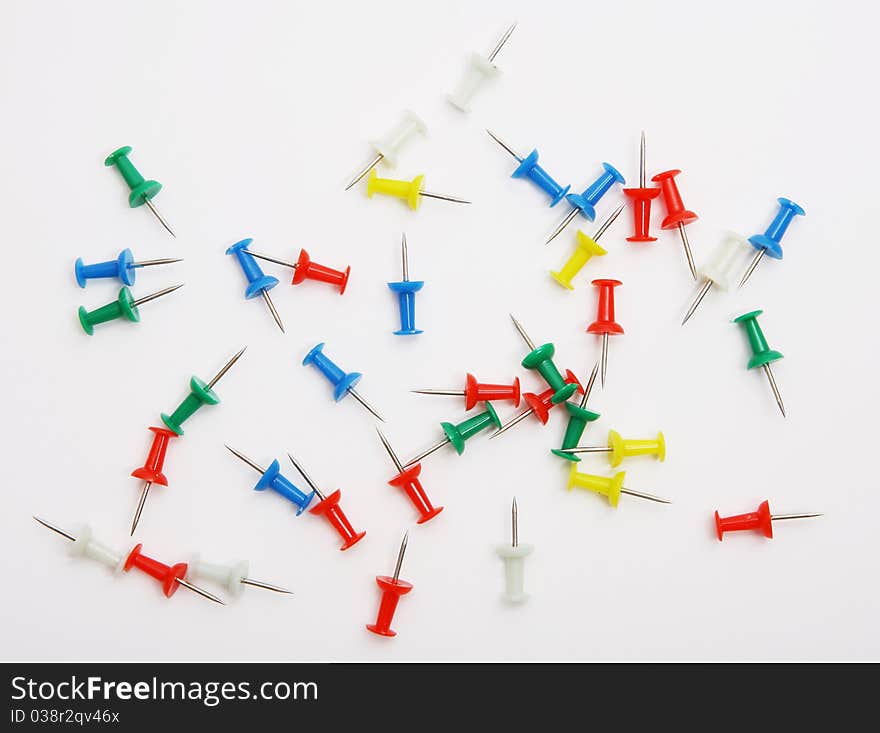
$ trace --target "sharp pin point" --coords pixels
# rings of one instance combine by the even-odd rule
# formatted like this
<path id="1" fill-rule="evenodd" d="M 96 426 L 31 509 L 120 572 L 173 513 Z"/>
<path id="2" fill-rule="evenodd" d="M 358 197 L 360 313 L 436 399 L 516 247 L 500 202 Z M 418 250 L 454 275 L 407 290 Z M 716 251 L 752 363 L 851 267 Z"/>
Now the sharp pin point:
<path id="1" fill-rule="evenodd" d="M 32 518 L 43 526 L 60 535 L 71 541 L 76 541 L 76 537 L 72 535 L 66 531 L 60 528 L 37 516 L 33 516 Z"/>

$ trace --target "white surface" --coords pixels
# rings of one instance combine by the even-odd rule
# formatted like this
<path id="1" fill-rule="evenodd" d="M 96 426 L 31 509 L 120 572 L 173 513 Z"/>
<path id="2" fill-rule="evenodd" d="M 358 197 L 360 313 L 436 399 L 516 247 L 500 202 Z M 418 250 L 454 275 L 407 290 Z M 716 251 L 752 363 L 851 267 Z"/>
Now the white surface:
<path id="1" fill-rule="evenodd" d="M 443 3 L 107 2 L 54 3 L 4 2 L 0 28 L 5 283 L 2 574 L 7 584 L 0 644 L 5 659 L 778 659 L 878 657 L 877 527 L 880 499 L 872 454 L 877 435 L 876 216 L 876 10 L 859 3 L 656 3 Z M 597 307 L 589 280 L 618 276 L 617 313 L 627 335 L 612 340 L 608 384 L 589 404 L 603 415 L 584 441 L 602 441 L 609 426 L 634 436 L 666 432 L 669 460 L 628 462 L 627 485 L 675 499 L 671 507 L 624 497 L 616 511 L 598 496 L 565 490 L 567 467 L 547 452 L 561 440 L 565 420 L 557 413 L 545 429 L 528 422 L 493 442 L 474 438 L 462 458 L 447 450 L 426 460 L 422 480 L 442 515 L 421 527 L 409 503 L 384 482 L 395 474 L 367 415 L 353 399 L 334 404 L 327 383 L 298 362 L 321 339 L 344 368 L 365 372 L 359 391 L 388 417 L 387 434 L 402 457 L 439 439 L 438 421 L 462 418 L 463 402 L 408 394 L 410 387 L 459 387 L 467 370 L 490 382 L 512 379 L 525 349 L 507 317 L 512 310 L 536 340 L 555 340 L 562 365 L 586 374 L 598 355 L 598 339 L 583 333 Z M 764 261 L 742 293 L 712 293 L 684 330 L 678 322 L 694 291 L 676 232 L 663 232 L 657 245 L 628 245 L 629 213 L 601 240 L 609 255 L 592 260 L 568 293 L 546 276 L 574 247 L 574 226 L 547 248 L 541 243 L 566 209 L 551 210 L 531 184 L 509 179 L 515 162 L 485 134 L 488 126 L 524 153 L 537 146 L 551 175 L 582 188 L 607 159 L 636 181 L 639 130 L 647 130 L 649 174 L 679 166 L 683 201 L 702 217 L 688 229 L 697 260 L 704 261 L 726 231 L 762 232 L 784 194 L 808 211 L 788 230 L 784 262 Z M 293 588 L 293 598 L 253 590 L 223 609 L 183 590 L 170 600 L 143 574 L 108 575 L 102 567 L 67 556 L 65 541 L 32 522 L 33 512 L 68 528 L 87 520 L 111 547 L 124 546 L 141 484 L 128 474 L 144 460 L 159 413 L 179 403 L 192 373 L 207 378 L 245 342 L 249 352 L 217 387 L 223 404 L 201 410 L 167 452 L 168 488 L 153 489 L 138 532 L 148 554 L 172 563 L 199 553 L 218 560 L 249 559 L 254 577 Z M 403 152 L 399 178 L 426 172 L 426 188 L 474 200 L 470 208 L 431 200 L 412 213 L 401 202 L 341 189 L 372 153 L 367 141 L 409 106 L 427 119 L 430 139 Z M 106 303 L 119 288 L 106 281 L 76 288 L 72 262 L 113 257 L 126 245 L 140 258 L 185 256 L 185 263 L 139 272 L 137 294 L 185 280 L 186 288 L 142 308 L 142 323 L 106 325 L 87 338 L 76 321 L 76 306 Z M 330 527 L 270 494 L 251 491 L 258 475 L 222 448 L 226 441 L 265 464 L 291 450 L 328 491 L 340 487 L 348 516 L 368 537 L 345 554 Z M 280 334 L 261 301 L 243 301 L 243 274 L 223 250 L 248 235 L 256 250 L 294 258 L 302 245 L 322 264 L 353 267 L 345 296 L 315 283 L 289 288 L 290 272 L 266 267 L 284 281 L 272 293 L 289 331 Z M 487 51 L 513 18 L 521 24 L 496 61 L 505 73 L 465 118 L 443 98 L 473 50 Z M 511 610 L 501 602 L 502 574 L 493 548 L 508 537 L 511 495 L 518 497 L 521 541 L 540 548 L 529 560 L 529 604 Z M 729 318 L 758 306 L 770 345 L 786 354 L 775 370 L 790 416 L 783 421 L 761 372 L 746 372 L 747 344 Z M 172 241 L 146 209 L 129 210 L 120 176 L 101 165 L 105 155 L 127 143 L 141 172 L 166 186 L 155 202 L 180 235 Z M 711 514 L 751 511 L 766 497 L 776 512 L 825 511 L 824 519 L 779 524 L 773 541 L 741 533 L 716 541 Z M 397 608 L 394 641 L 366 633 L 380 600 L 373 576 L 390 573 L 406 527 L 411 537 L 401 576 L 416 586 Z M 417 305 L 421 337 L 397 338 L 397 301 L 384 284 L 400 277 L 398 245 L 406 229 L 412 278 L 427 280 Z M 601 203 L 600 216 L 614 208 L 617 192 Z M 583 464 L 607 472 L 601 455 Z"/>

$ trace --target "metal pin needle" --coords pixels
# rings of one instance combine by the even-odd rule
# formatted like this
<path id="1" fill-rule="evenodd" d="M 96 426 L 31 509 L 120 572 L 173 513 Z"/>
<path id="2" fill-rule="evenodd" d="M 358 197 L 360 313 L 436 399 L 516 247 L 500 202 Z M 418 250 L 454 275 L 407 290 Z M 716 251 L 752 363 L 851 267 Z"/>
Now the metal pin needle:
<path id="1" fill-rule="evenodd" d="M 658 496 L 629 489 L 625 487 L 621 487 L 620 492 L 632 496 L 645 499 L 659 503 L 666 504 L 672 504 L 671 500 L 666 499 Z"/>
<path id="2" fill-rule="evenodd" d="M 400 572 L 408 541 L 408 530 L 404 536 L 400 547 L 396 564 L 393 576 L 393 582 L 398 582 Z"/>
<path id="3" fill-rule="evenodd" d="M 683 223 L 679 223 L 678 227 L 690 271 L 695 282 L 698 278 L 693 256 L 686 231 L 686 227 Z"/>
<path id="4" fill-rule="evenodd" d="M 269 294 L 267 289 L 260 290 L 263 297 L 269 310 L 280 330 L 284 333 L 285 331 L 279 315 Z"/>
<path id="5" fill-rule="evenodd" d="M 530 350 L 533 351 L 537 348 L 535 344 L 525 331 L 521 324 L 518 321 L 512 314 L 509 314 L 511 319 L 517 330 L 523 339 Z"/>
<path id="6" fill-rule="evenodd" d="M 76 541 L 76 537 L 64 530 L 56 526 L 41 518 L 34 515 L 32 518 L 45 527 L 62 536 L 71 541 Z"/>
<path id="7" fill-rule="evenodd" d="M 785 408 L 769 362 L 762 365 L 769 382 L 775 398 L 783 417 L 786 417 Z"/>
<path id="8" fill-rule="evenodd" d="M 135 268 L 140 268 L 159 265 L 169 264 L 183 261 L 183 258 L 165 258 L 161 259 L 149 260 L 131 263 L 130 267 Z"/>
<path id="9" fill-rule="evenodd" d="M 212 389 L 219 381 L 239 359 L 247 349 L 247 346 L 245 346 L 227 362 L 215 376 L 208 382 L 207 387 L 208 389 Z"/>
<path id="10" fill-rule="evenodd" d="M 377 426 L 376 430 L 384 447 L 398 470 L 401 474 L 404 470 L 404 467 L 397 456 L 386 437 Z"/>
<path id="11" fill-rule="evenodd" d="M 442 441 L 434 445 L 430 448 L 416 456 L 405 464 L 404 465 L 404 469 L 414 464 L 419 462 L 428 456 L 432 454 L 449 443 L 449 438 L 444 438 Z"/>
<path id="12" fill-rule="evenodd" d="M 239 581 L 245 585 L 256 587 L 284 594 L 292 594 L 292 591 L 286 589 L 279 586 L 249 578 L 243 578 Z"/>
<path id="13" fill-rule="evenodd" d="M 184 283 L 182 283 L 177 285 L 168 287 L 146 296 L 134 300 L 131 304 L 132 307 L 137 307 L 183 287 Z"/>
<path id="14" fill-rule="evenodd" d="M 353 397 L 366 409 L 375 417 L 382 422 L 386 422 L 384 418 L 353 388 L 349 387 L 347 391 Z"/>
<path id="15" fill-rule="evenodd" d="M 175 579 L 179 584 L 205 598 L 221 605 L 226 605 L 224 601 L 217 596 L 189 582 L 182 578 L 176 577 Z"/>
<path id="16" fill-rule="evenodd" d="M 176 235 L 166 220 L 164 219 L 150 199 L 145 198 L 144 202 L 150 210 L 167 231 L 171 234 L 172 237 L 176 238 Z"/>
<path id="17" fill-rule="evenodd" d="M 288 457 L 292 464 L 301 475 L 308 485 L 315 493 L 322 502 L 325 498 L 325 496 L 299 463 L 298 463 L 288 451 Z"/>
<path id="18" fill-rule="evenodd" d="M 602 334 L 601 361 L 601 383 L 604 390 L 606 380 L 608 348 L 608 344 L 609 334 L 606 332 Z"/>
<path id="19" fill-rule="evenodd" d="M 142 512 L 152 484 L 152 482 L 150 481 L 145 482 L 133 520 L 131 527 L 130 536 L 133 536 L 139 523 Z"/>
<path id="20" fill-rule="evenodd" d="M 409 281 L 408 272 L 408 257 L 406 237 L 405 233 L 402 233 L 401 247 L 402 269 L 402 278 L 404 282 Z"/>
<path id="21" fill-rule="evenodd" d="M 265 474 L 266 470 L 268 470 L 256 463 L 246 456 L 232 448 L 228 444 L 224 444 L 227 449 L 237 457 L 251 467 L 256 471 L 261 474 Z"/>
<path id="22" fill-rule="evenodd" d="M 499 138 L 492 132 L 486 128 L 486 131 L 489 135 L 494 140 L 513 157 L 519 162 L 522 162 L 523 158 L 504 142 Z"/>
<path id="23" fill-rule="evenodd" d="M 687 322 L 710 290 L 713 284 L 713 280 L 705 279 L 704 283 L 688 310 L 681 323 L 682 327 Z"/>
<path id="24" fill-rule="evenodd" d="M 258 253 L 248 250 L 250 254 L 256 258 L 267 261 L 294 269 L 298 269 L 298 264 L 294 263 L 290 263 L 286 261 L 275 258 L 266 254 Z"/>
<path id="25" fill-rule="evenodd" d="M 748 280 L 762 259 L 766 252 L 766 249 L 761 249 L 755 254 L 753 259 L 740 282 L 738 287 L 741 289 Z"/>
<path id="26" fill-rule="evenodd" d="M 504 33 L 497 43 L 495 47 L 487 58 L 488 62 L 491 64 L 506 43 L 517 26 L 516 20 Z"/>
<path id="27" fill-rule="evenodd" d="M 770 516 L 771 521 L 786 520 L 795 519 L 812 518 L 824 516 L 824 513 L 796 513 L 792 514 L 772 515 Z"/>
<path id="28" fill-rule="evenodd" d="M 513 498 L 511 511 L 512 533 L 512 547 L 518 547 L 518 527 L 517 504 L 515 495 Z"/>
<path id="29" fill-rule="evenodd" d="M 455 203 L 466 204 L 471 204 L 472 202 L 453 196 L 421 190 L 417 193 L 421 196 Z"/>
<path id="30" fill-rule="evenodd" d="M 370 161 L 351 181 L 345 188 L 346 191 L 350 189 L 356 184 L 383 160 L 384 156 L 382 153 L 378 153 L 373 160 Z"/>
<path id="31" fill-rule="evenodd" d="M 644 129 L 642 130 L 640 140 L 639 188 L 644 189 L 646 186 L 646 142 Z"/>

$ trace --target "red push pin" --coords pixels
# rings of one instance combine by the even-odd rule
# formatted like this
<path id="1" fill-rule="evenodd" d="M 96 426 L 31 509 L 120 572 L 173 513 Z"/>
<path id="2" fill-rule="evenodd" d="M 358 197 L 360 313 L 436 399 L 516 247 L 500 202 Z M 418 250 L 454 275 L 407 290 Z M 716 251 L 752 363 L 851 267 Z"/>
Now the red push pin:
<path id="1" fill-rule="evenodd" d="M 466 376 L 466 385 L 464 390 L 440 389 L 423 389 L 411 390 L 415 393 L 420 394 L 447 396 L 464 396 L 466 403 L 466 411 L 473 409 L 478 402 L 509 400 L 513 402 L 515 407 L 519 407 L 520 397 L 520 383 L 518 377 L 514 378 L 512 385 L 481 383 L 469 372 Z"/>
<path id="2" fill-rule="evenodd" d="M 344 293 L 350 274 L 350 265 L 343 271 L 338 270 L 313 262 L 305 249 L 301 249 L 300 254 L 296 263 L 291 263 L 263 254 L 259 254 L 249 250 L 250 254 L 254 257 L 288 267 L 295 270 L 291 285 L 298 285 L 308 279 L 327 283 L 339 288 L 340 296 Z"/>
<path id="3" fill-rule="evenodd" d="M 591 282 L 599 288 L 599 294 L 597 314 L 597 319 L 587 327 L 587 333 L 602 334 L 601 371 L 601 382 L 604 389 L 606 379 L 608 346 L 608 335 L 622 335 L 625 331 L 615 320 L 615 305 L 614 288 L 623 284 L 621 281 L 612 279 L 598 279 Z"/>
<path id="4" fill-rule="evenodd" d="M 640 145 L 640 172 L 638 188 L 624 188 L 623 193 L 632 201 L 634 222 L 634 234 L 626 239 L 630 242 L 654 242 L 657 238 L 650 235 L 650 223 L 651 203 L 661 192 L 660 188 L 646 188 L 645 134 L 642 130 Z"/>
<path id="5" fill-rule="evenodd" d="M 724 532 L 751 530 L 758 531 L 768 538 L 773 538 L 772 521 L 820 517 L 822 513 L 807 513 L 772 515 L 769 508 L 769 503 L 766 499 L 759 506 L 757 511 L 744 514 L 725 517 L 721 517 L 717 510 L 714 516 L 717 535 L 719 540 L 723 540 Z"/>
<path id="6" fill-rule="evenodd" d="M 309 510 L 311 514 L 324 515 L 344 541 L 339 551 L 345 551 L 361 540 L 367 532 L 356 532 L 339 504 L 341 497 L 341 491 L 337 490 L 325 497 L 299 463 L 288 453 L 289 458 L 291 462 L 321 501 Z"/>
<path id="7" fill-rule="evenodd" d="M 188 563 L 180 563 L 170 566 L 142 554 L 142 544 L 139 543 L 132 549 L 125 562 L 123 568 L 127 573 L 133 566 L 159 581 L 162 586 L 163 593 L 169 598 L 177 591 L 179 584 L 198 594 L 221 605 L 226 605 L 221 599 L 184 579 L 188 569 Z"/>
<path id="8" fill-rule="evenodd" d="M 399 579 L 399 575 L 408 540 L 408 533 L 406 533 L 401 544 L 393 577 L 383 576 L 376 576 L 377 585 L 383 590 L 378 612 L 376 623 L 366 625 L 366 629 L 378 635 L 389 637 L 395 637 L 397 632 L 390 628 L 391 623 L 400 597 L 407 594 L 413 589 L 413 585 L 405 581 Z"/>
<path id="9" fill-rule="evenodd" d="M 169 485 L 167 479 L 162 472 L 168 445 L 171 438 L 177 437 L 176 433 L 168 429 L 156 427 L 151 427 L 148 429 L 154 433 L 154 438 L 144 466 L 132 472 L 131 476 L 145 481 L 133 521 L 130 534 L 133 536 L 139 522 L 150 488 L 153 483 L 163 486 Z"/>
<path id="10" fill-rule="evenodd" d="M 411 501 L 421 516 L 417 521 L 418 525 L 424 523 L 436 516 L 442 511 L 443 507 L 434 507 L 427 495 L 419 479 L 421 464 L 417 463 L 405 469 L 384 434 L 376 427 L 378 434 L 386 450 L 400 473 L 387 483 L 397 488 L 401 488 Z"/>
<path id="11" fill-rule="evenodd" d="M 652 181 L 660 183 L 667 214 L 661 224 L 661 229 L 669 229 L 678 228 L 690 270 L 695 282 L 697 279 L 697 274 L 692 253 L 686 232 L 685 226 L 697 220 L 698 216 L 693 212 L 685 209 L 675 178 L 682 171 L 674 169 L 653 176 Z"/>
<path id="12" fill-rule="evenodd" d="M 558 404 L 564 403 L 553 403 L 555 391 L 552 387 L 539 394 L 528 392 L 523 394 L 523 399 L 529 408 L 504 424 L 491 436 L 490 440 L 502 434 L 532 414 L 536 416 L 542 424 L 546 424 L 549 418 L 549 411 Z M 583 388 L 576 376 L 571 370 L 566 370 L 564 383 L 578 385 L 575 394 L 583 393 Z"/>

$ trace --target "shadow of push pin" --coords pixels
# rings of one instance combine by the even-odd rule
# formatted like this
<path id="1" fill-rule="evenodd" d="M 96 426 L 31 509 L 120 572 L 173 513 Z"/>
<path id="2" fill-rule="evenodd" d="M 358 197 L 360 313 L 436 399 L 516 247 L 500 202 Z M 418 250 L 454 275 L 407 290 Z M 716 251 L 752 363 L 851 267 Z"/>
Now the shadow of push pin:
<path id="1" fill-rule="evenodd" d="M 754 271 L 765 254 L 774 259 L 782 259 L 783 255 L 781 240 L 795 216 L 804 216 L 806 211 L 797 204 L 786 198 L 777 198 L 780 209 L 764 234 L 751 236 L 748 241 L 757 251 L 753 259 L 742 278 L 739 287 L 743 286 Z"/>
<path id="2" fill-rule="evenodd" d="M 349 183 L 345 188 L 346 191 L 353 187 L 377 166 L 383 160 L 391 168 L 396 167 L 400 151 L 408 141 L 417 135 L 424 137 L 427 135 L 427 127 L 420 117 L 413 112 L 406 110 L 397 125 L 393 128 L 383 137 L 369 143 L 376 151 L 376 155 Z"/>
<path id="3" fill-rule="evenodd" d="M 577 463 L 571 463 L 568 485 L 569 490 L 575 487 L 582 488 L 604 496 L 612 507 L 618 507 L 620 495 L 624 494 L 664 504 L 671 504 L 671 501 L 654 495 L 629 489 L 623 486 L 625 472 L 618 472 L 612 477 L 607 477 L 579 472 L 577 468 Z"/>
<path id="4" fill-rule="evenodd" d="M 130 552 L 123 567 L 126 572 L 136 568 L 158 581 L 162 587 L 164 595 L 169 598 L 175 594 L 180 585 L 200 595 L 205 598 L 221 605 L 226 605 L 220 598 L 199 587 L 185 579 L 188 569 L 188 563 L 178 563 L 170 566 L 147 556 L 142 553 L 142 544 L 138 543 Z"/>
<path id="5" fill-rule="evenodd" d="M 33 519 L 43 526 L 60 535 L 73 543 L 70 547 L 70 554 L 75 557 L 82 557 L 93 560 L 105 566 L 115 575 L 121 572 L 125 563 L 126 553 L 116 551 L 94 538 L 91 527 L 86 524 L 77 528 L 74 534 L 60 528 L 39 517 L 33 516 Z"/>
<path id="6" fill-rule="evenodd" d="M 85 288 L 88 280 L 104 278 L 118 278 L 125 286 L 133 286 L 135 282 L 137 269 L 145 267 L 182 262 L 181 258 L 168 258 L 135 262 L 131 250 L 127 248 L 122 250 L 116 259 L 108 261 L 86 265 L 80 257 L 75 262 L 74 270 L 76 281 L 80 288 Z"/>
<path id="7" fill-rule="evenodd" d="M 642 130 L 640 141 L 639 188 L 624 188 L 623 193 L 632 202 L 634 226 L 634 234 L 626 238 L 628 242 L 654 242 L 657 238 L 650 235 L 650 220 L 652 200 L 658 196 L 662 190 L 658 187 L 652 188 L 646 188 L 646 155 L 645 134 Z"/>
<path id="8" fill-rule="evenodd" d="M 226 445 L 226 449 L 256 471 L 261 474 L 261 478 L 254 487 L 254 491 L 264 491 L 269 489 L 291 502 L 297 508 L 296 516 L 302 514 L 309 506 L 315 496 L 315 492 L 307 494 L 300 489 L 280 472 L 280 463 L 274 459 L 268 468 L 264 468 L 253 461 L 245 455 Z"/>
<path id="9" fill-rule="evenodd" d="M 576 405 L 567 400 L 564 404 L 569 414 L 569 419 L 560 449 L 551 449 L 551 453 L 566 460 L 577 462 L 581 460 L 568 449 L 574 448 L 580 440 L 588 423 L 592 422 L 600 418 L 600 414 L 590 411 L 585 408 L 597 376 L 599 368 L 598 360 L 591 373 L 583 392 L 580 402 Z"/>
<path id="10" fill-rule="evenodd" d="M 376 623 L 366 625 L 366 629 L 380 636 L 393 637 L 398 633 L 390 628 L 400 597 L 407 594 L 413 589 L 413 585 L 405 581 L 399 579 L 400 572 L 408 541 L 408 532 L 403 538 L 400 548 L 394 573 L 392 577 L 386 576 L 376 576 L 376 582 L 382 592 Z"/>
<path id="11" fill-rule="evenodd" d="M 549 410 L 559 404 L 569 404 L 564 402 L 562 403 L 554 402 L 555 391 L 552 387 L 539 394 L 529 392 L 523 393 L 523 401 L 528 405 L 528 409 L 522 412 L 502 425 L 497 431 L 490 436 L 490 440 L 497 437 L 525 419 L 533 413 L 542 424 L 546 424 L 549 418 Z M 575 393 L 583 390 L 575 375 L 571 370 L 566 370 L 565 382 L 575 386 Z"/>
<path id="12" fill-rule="evenodd" d="M 597 279 L 592 281 L 593 285 L 599 288 L 599 293 L 596 320 L 589 325 L 585 332 L 602 336 L 601 357 L 601 384 L 604 389 L 606 379 L 609 335 L 622 335 L 624 331 L 623 327 L 615 321 L 615 288 L 622 285 L 621 281 L 613 279 Z"/>
<path id="13" fill-rule="evenodd" d="M 190 393 L 169 416 L 163 412 L 160 416 L 164 424 L 178 435 L 184 435 L 182 424 L 204 405 L 217 405 L 220 401 L 219 396 L 212 389 L 239 359 L 248 347 L 244 347 L 231 358 L 214 376 L 209 382 L 205 382 L 193 375 L 190 380 Z"/>
<path id="14" fill-rule="evenodd" d="M 289 459 L 293 465 L 320 500 L 315 506 L 310 509 L 310 513 L 325 517 L 344 541 L 339 551 L 345 551 L 357 543 L 366 535 L 365 531 L 357 532 L 340 506 L 341 491 L 337 489 L 328 496 L 324 495 L 298 462 L 288 453 Z"/>
<path id="15" fill-rule="evenodd" d="M 770 513 L 769 503 L 766 499 L 759 506 L 757 511 L 744 514 L 725 517 L 721 517 L 717 510 L 714 515 L 716 531 L 719 541 L 723 540 L 723 536 L 726 532 L 741 531 L 756 531 L 761 533 L 764 537 L 773 538 L 772 522 L 784 520 L 821 517 L 823 513 L 805 513 L 774 515 Z"/>
<path id="16" fill-rule="evenodd" d="M 175 291 L 183 286 L 183 283 L 168 287 L 146 296 L 135 299 L 128 287 L 124 286 L 120 289 L 117 299 L 92 311 L 88 311 L 82 305 L 78 310 L 78 317 L 83 330 L 89 335 L 93 335 L 95 325 L 122 318 L 132 322 L 140 322 L 140 316 L 138 307 L 160 297 Z"/>
<path id="17" fill-rule="evenodd" d="M 470 204 L 470 201 L 448 195 L 425 191 L 422 187 L 424 175 L 420 174 L 410 181 L 386 178 L 379 178 L 374 169 L 368 178 L 367 195 L 371 199 L 376 193 L 403 199 L 411 210 L 418 210 L 422 197 L 424 197 L 462 204 Z"/>
<path id="18" fill-rule="evenodd" d="M 145 481 L 132 523 L 130 535 L 133 535 L 137 527 L 151 487 L 154 484 L 167 487 L 168 481 L 163 472 L 165 458 L 169 441 L 173 438 L 178 437 L 175 432 L 165 428 L 155 427 L 148 428 L 155 434 L 144 466 L 136 469 L 129 475 Z"/>
<path id="19" fill-rule="evenodd" d="M 764 370 L 782 415 L 786 416 L 785 408 L 770 365 L 773 362 L 784 358 L 781 353 L 770 349 L 757 319 L 764 311 L 756 310 L 735 318 L 733 322 L 742 325 L 745 330 L 753 355 L 748 361 L 747 368 L 752 369 L 760 367 Z"/>
<path id="20" fill-rule="evenodd" d="M 188 565 L 187 578 L 194 580 L 205 579 L 224 587 L 234 597 L 240 596 L 246 586 L 256 587 L 283 594 L 293 594 L 288 590 L 284 588 L 247 577 L 249 572 L 249 564 L 246 560 L 227 564 L 217 564 L 204 561 L 196 554 Z"/>
<path id="21" fill-rule="evenodd" d="M 315 366 L 322 375 L 332 384 L 334 401 L 338 402 L 349 393 L 369 412 L 383 423 L 384 419 L 354 388 L 363 375 L 357 372 L 347 373 L 338 366 L 328 357 L 323 352 L 325 343 L 321 342 L 311 349 L 303 359 L 302 365 L 306 366 L 311 365 Z"/>
<path id="22" fill-rule="evenodd" d="M 341 296 L 345 291 L 350 273 L 350 267 L 346 267 L 345 271 L 336 270 L 326 266 L 313 262 L 305 249 L 301 249 L 297 262 L 291 263 L 273 257 L 248 250 L 252 257 L 284 266 L 295 270 L 291 285 L 299 285 L 307 279 L 327 283 L 338 288 Z"/>
<path id="23" fill-rule="evenodd" d="M 666 450 L 664 434 L 659 431 L 655 439 L 625 439 L 616 431 L 609 430 L 607 446 L 578 446 L 563 450 L 569 455 L 587 453 L 605 453 L 609 454 L 610 467 L 617 467 L 626 458 L 637 456 L 653 456 L 661 462 L 665 461 Z"/>
<path id="24" fill-rule="evenodd" d="M 523 339 L 530 351 L 522 361 L 521 366 L 528 369 L 537 371 L 548 385 L 555 391 L 552 400 L 553 404 L 565 401 L 580 387 L 568 381 L 564 378 L 553 361 L 555 353 L 555 346 L 551 343 L 545 343 L 540 347 L 536 347 L 535 342 L 530 338 L 516 318 L 510 313 L 510 317 L 518 332 Z"/>
<path id="25" fill-rule="evenodd" d="M 707 264 L 699 270 L 703 279 L 703 283 L 682 321 L 681 325 L 685 324 L 691 317 L 713 285 L 718 285 L 721 289 L 726 291 L 732 288 L 735 276 L 734 271 L 747 247 L 746 239 L 737 234 L 730 232 L 714 251 Z"/>
<path id="26" fill-rule="evenodd" d="M 471 438 L 494 424 L 498 429 L 502 426 L 495 409 L 489 401 L 485 403 L 486 410 L 457 424 L 446 422 L 441 422 L 441 427 L 446 437 L 441 441 L 419 454 L 404 465 L 406 467 L 416 464 L 448 444 L 452 445 L 458 455 L 463 454 L 466 442 Z"/>
<path id="27" fill-rule="evenodd" d="M 691 249 L 685 227 L 699 218 L 694 212 L 685 209 L 675 178 L 682 171 L 675 169 L 656 174 L 651 180 L 660 184 L 667 215 L 661 223 L 662 230 L 678 228 L 690 271 L 694 280 L 697 280 L 697 274 Z"/>
<path id="28" fill-rule="evenodd" d="M 502 72 L 493 63 L 498 54 L 506 43 L 516 27 L 517 23 L 515 21 L 503 34 L 490 54 L 485 58 L 476 53 L 472 54 L 469 63 L 454 92 L 446 97 L 455 108 L 463 112 L 469 112 L 471 100 L 480 89 L 489 81 L 499 76 Z"/>
<path id="29" fill-rule="evenodd" d="M 413 393 L 430 395 L 447 396 L 463 396 L 465 400 L 465 410 L 469 411 L 480 402 L 509 400 L 513 402 L 515 407 L 519 406 L 521 394 L 519 377 L 515 377 L 511 385 L 482 383 L 477 381 L 473 375 L 469 373 L 466 376 L 465 390 L 441 389 L 431 389 L 431 388 L 412 390 Z"/>
<path id="30" fill-rule="evenodd" d="M 408 468 L 403 466 L 384 434 L 377 428 L 378 435 L 389 456 L 399 472 L 397 476 L 389 481 L 389 485 L 399 488 L 405 493 L 420 514 L 417 524 L 423 524 L 436 516 L 443 510 L 443 506 L 434 508 L 420 481 L 421 465 L 417 463 Z"/>
<path id="31" fill-rule="evenodd" d="M 547 194 L 551 201 L 550 207 L 554 206 L 560 202 L 570 190 L 571 185 L 563 186 L 555 181 L 543 167 L 538 164 L 539 153 L 535 148 L 525 157 L 520 155 L 489 130 L 485 130 L 494 140 L 513 157 L 518 161 L 519 165 L 510 176 L 514 178 L 526 178 Z"/>
<path id="32" fill-rule="evenodd" d="M 415 293 L 421 290 L 424 285 L 424 281 L 409 281 L 407 240 L 404 232 L 401 243 L 402 281 L 387 283 L 389 289 L 398 296 L 398 301 L 400 321 L 400 330 L 394 331 L 394 335 L 416 335 L 424 332 L 415 328 Z"/>
<path id="33" fill-rule="evenodd" d="M 572 207 L 571 211 L 566 215 L 547 240 L 547 245 L 560 234 L 579 213 L 591 222 L 595 220 L 595 207 L 601 199 L 611 188 L 616 183 L 625 184 L 625 179 L 614 166 L 606 162 L 603 165 L 603 173 L 580 194 L 567 194 L 566 199 Z"/>
<path id="34" fill-rule="evenodd" d="M 511 545 L 499 545 L 495 550 L 504 562 L 505 587 L 503 597 L 507 602 L 515 604 L 525 602 L 529 596 L 524 592 L 524 560 L 533 551 L 533 545 L 520 545 L 518 539 L 518 515 L 516 498 L 514 496 L 511 508 Z"/>
<path id="35" fill-rule="evenodd" d="M 559 271 L 551 271 L 550 276 L 558 283 L 567 289 L 574 290 L 571 281 L 593 256 L 601 256 L 607 254 L 606 250 L 599 245 L 598 241 L 609 227 L 617 218 L 625 206 L 621 204 L 605 221 L 599 228 L 592 238 L 581 231 L 577 231 L 577 247 Z"/>
<path id="36" fill-rule="evenodd" d="M 129 199 L 129 207 L 136 208 L 145 204 L 168 232 L 174 237 L 176 236 L 168 223 L 161 215 L 151 200 L 161 191 L 163 185 L 153 180 L 145 180 L 129 159 L 128 155 L 133 149 L 129 146 L 123 146 L 109 155 L 104 162 L 105 166 L 115 166 L 130 190 Z"/>
<path id="37" fill-rule="evenodd" d="M 272 316 L 282 333 L 284 332 L 284 327 L 268 291 L 276 286 L 279 281 L 274 276 L 266 276 L 252 254 L 247 250 L 252 241 L 251 237 L 238 242 L 227 249 L 225 254 L 235 256 L 248 281 L 244 298 L 249 299 L 262 296 Z"/>

